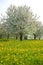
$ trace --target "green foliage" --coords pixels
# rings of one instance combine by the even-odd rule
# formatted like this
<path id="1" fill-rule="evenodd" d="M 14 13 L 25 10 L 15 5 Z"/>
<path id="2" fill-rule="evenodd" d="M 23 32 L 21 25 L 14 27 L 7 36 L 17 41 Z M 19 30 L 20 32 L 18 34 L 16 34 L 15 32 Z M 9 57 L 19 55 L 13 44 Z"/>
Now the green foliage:
<path id="1" fill-rule="evenodd" d="M 1 42 L 0 40 L 0 65 L 43 65 L 43 40 L 38 41 L 40 40 L 23 40 L 22 42 L 18 40 L 13 40 L 9 39 L 10 40 L 6 41 Z"/>

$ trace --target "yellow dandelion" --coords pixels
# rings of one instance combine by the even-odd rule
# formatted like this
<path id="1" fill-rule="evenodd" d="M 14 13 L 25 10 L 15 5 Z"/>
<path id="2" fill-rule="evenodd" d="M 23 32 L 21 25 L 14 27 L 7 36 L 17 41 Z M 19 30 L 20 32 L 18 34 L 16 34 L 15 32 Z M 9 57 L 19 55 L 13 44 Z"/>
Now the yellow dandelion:
<path id="1" fill-rule="evenodd" d="M 17 64 L 19 64 L 18 61 Z"/>
<path id="2" fill-rule="evenodd" d="M 2 59 L 1 62 L 2 63 L 3 63 Z"/>
<path id="3" fill-rule="evenodd" d="M 24 65 L 24 63 L 22 64 Z"/>
<path id="4" fill-rule="evenodd" d="M 28 56 L 26 53 L 26 58 Z"/>
<path id="5" fill-rule="evenodd" d="M 8 52 L 8 57 L 10 55 Z"/>
<path id="6" fill-rule="evenodd" d="M 19 60 L 15 57 L 14 56 L 14 61 L 18 61 Z"/>
<path id="7" fill-rule="evenodd" d="M 10 57 L 6 58 L 6 61 L 10 60 L 9 59 L 9 58 Z"/>
<path id="8" fill-rule="evenodd" d="M 22 63 L 22 61 L 19 62 Z"/>
<path id="9" fill-rule="evenodd" d="M 2 51 L 4 49 L 2 46 Z"/>

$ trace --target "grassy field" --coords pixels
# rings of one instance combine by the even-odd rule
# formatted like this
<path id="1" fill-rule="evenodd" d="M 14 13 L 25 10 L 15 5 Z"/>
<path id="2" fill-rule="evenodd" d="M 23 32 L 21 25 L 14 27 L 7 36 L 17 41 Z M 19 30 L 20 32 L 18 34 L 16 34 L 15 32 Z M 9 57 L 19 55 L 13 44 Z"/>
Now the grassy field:
<path id="1" fill-rule="evenodd" d="M 21 41 L 17 40 L 7 40 L 9 41 L 5 40 L 7 41 L 2 40 L 4 41 L 0 40 L 0 65 L 43 65 L 43 40 L 38 41 L 40 40 L 25 40 Z"/>

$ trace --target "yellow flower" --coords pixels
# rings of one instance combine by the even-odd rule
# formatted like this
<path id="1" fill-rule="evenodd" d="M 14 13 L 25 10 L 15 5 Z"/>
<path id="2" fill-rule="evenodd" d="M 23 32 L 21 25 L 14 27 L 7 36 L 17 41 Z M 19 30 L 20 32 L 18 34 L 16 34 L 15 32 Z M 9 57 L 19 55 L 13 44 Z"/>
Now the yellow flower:
<path id="1" fill-rule="evenodd" d="M 24 63 L 22 64 L 24 65 Z"/>
<path id="2" fill-rule="evenodd" d="M 8 52 L 8 57 L 10 55 Z"/>
<path id="3" fill-rule="evenodd" d="M 22 61 L 19 62 L 22 63 Z"/>
<path id="4" fill-rule="evenodd" d="M 1 64 L 3 62 L 1 59 Z"/>
<path id="5" fill-rule="evenodd" d="M 4 49 L 2 46 L 2 51 Z"/>
<path id="6" fill-rule="evenodd" d="M 9 56 L 7 59 L 6 57 L 6 61 L 9 60 Z"/>
<path id="7" fill-rule="evenodd" d="M 19 64 L 18 61 L 17 64 Z"/>
<path id="8" fill-rule="evenodd" d="M 19 60 L 15 57 L 14 56 L 14 61 L 18 61 Z"/>

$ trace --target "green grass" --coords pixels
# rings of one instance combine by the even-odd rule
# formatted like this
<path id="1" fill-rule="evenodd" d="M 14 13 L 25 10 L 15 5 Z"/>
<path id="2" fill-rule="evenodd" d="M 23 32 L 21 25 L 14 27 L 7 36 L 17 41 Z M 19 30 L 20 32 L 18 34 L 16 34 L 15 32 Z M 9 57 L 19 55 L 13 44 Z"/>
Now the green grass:
<path id="1" fill-rule="evenodd" d="M 43 65 L 43 40 L 25 40 L 21 41 L 17 40 L 13 40 L 9 39 L 11 40 L 0 40 L 0 65 Z"/>

